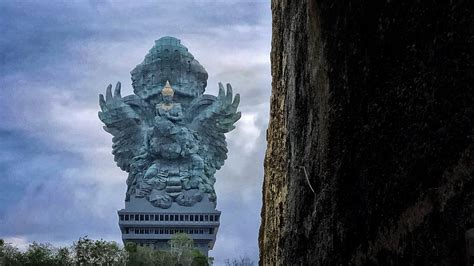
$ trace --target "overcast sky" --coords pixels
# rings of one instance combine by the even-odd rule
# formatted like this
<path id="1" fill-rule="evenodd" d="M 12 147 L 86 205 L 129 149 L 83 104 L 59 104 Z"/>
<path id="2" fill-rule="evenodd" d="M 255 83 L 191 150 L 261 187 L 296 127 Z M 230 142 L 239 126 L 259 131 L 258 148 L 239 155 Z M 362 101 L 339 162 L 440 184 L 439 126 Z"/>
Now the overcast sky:
<path id="1" fill-rule="evenodd" d="M 216 174 L 217 182 L 218 209 L 222 211 L 221 224 L 214 249 L 210 254 L 221 265 L 224 259 L 247 255 L 257 262 L 258 252 L 257 240 L 260 215 L 265 135 L 268 119 L 271 82 L 269 57 L 271 33 L 270 1 L 65 1 L 0 1 L 0 119 L 0 237 L 22 248 L 33 241 L 48 242 L 58 246 L 68 245 L 82 236 L 121 242 L 116 211 L 124 207 L 126 173 L 121 171 L 115 164 L 111 152 L 111 136 L 103 130 L 98 117 L 98 93 L 104 93 L 108 83 L 122 82 L 122 95 L 131 94 L 130 71 L 141 62 L 156 39 L 167 35 L 177 37 L 206 69 L 209 74 L 207 93 L 217 94 L 217 81 L 232 83 L 235 92 L 240 92 L 242 117 L 235 130 L 227 135 L 229 154 L 224 167 Z"/>

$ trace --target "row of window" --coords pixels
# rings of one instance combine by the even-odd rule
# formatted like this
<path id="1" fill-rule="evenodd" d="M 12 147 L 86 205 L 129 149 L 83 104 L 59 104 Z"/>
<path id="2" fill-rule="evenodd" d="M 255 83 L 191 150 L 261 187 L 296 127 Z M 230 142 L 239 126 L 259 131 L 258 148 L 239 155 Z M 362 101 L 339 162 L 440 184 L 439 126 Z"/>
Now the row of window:
<path id="1" fill-rule="evenodd" d="M 173 234 L 177 233 L 196 234 L 213 234 L 214 232 L 214 228 L 125 228 L 125 234 Z"/>
<path id="2" fill-rule="evenodd" d="M 175 215 L 169 214 L 120 214 L 120 220 L 123 221 L 197 221 L 204 221 L 219 222 L 219 215 L 209 215 L 177 214 L 173 214 Z"/>
<path id="3" fill-rule="evenodd" d="M 154 247 L 152 248 L 157 249 L 161 246 L 156 245 L 152 243 L 139 243 L 137 244 L 143 247 L 143 246 L 150 247 Z M 208 244 L 204 243 L 194 243 L 194 247 L 208 247 Z M 161 247 L 163 247 L 162 245 Z"/>

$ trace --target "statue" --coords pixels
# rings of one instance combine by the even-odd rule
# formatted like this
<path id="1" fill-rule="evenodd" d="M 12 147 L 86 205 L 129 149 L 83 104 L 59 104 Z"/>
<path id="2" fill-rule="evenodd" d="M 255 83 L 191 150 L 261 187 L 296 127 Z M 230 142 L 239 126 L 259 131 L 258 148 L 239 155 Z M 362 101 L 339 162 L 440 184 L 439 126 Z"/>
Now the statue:
<path id="1" fill-rule="evenodd" d="M 207 83 L 207 73 L 199 63 L 177 39 L 172 37 L 164 37 L 155 41 L 155 45 L 147 54 L 144 61 L 131 72 L 134 95 L 121 97 L 121 85 L 119 81 L 112 96 L 112 85 L 107 86 L 105 100 L 103 94 L 99 95 L 99 118 L 105 124 L 104 129 L 113 135 L 113 154 L 118 166 L 128 173 L 127 183 L 126 202 L 132 197 L 145 198 L 154 206 L 165 209 L 171 207 L 173 202 L 183 206 L 192 206 L 206 198 L 215 204 L 217 195 L 214 190 L 215 172 L 220 169 L 227 157 L 227 147 L 224 134 L 234 129 L 234 123 L 242 116 L 237 110 L 240 99 L 239 93 L 233 96 L 232 87 L 228 83 L 226 90 L 219 82 L 219 95 L 215 96 L 204 94 Z"/>

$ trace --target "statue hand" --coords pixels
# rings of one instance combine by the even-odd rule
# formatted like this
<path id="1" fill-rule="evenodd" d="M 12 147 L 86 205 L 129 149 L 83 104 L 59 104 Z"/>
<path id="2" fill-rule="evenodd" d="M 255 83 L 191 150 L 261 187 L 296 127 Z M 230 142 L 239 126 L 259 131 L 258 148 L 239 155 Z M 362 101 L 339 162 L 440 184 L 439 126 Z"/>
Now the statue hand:
<path id="1" fill-rule="evenodd" d="M 113 85 L 109 84 L 106 90 L 106 96 L 104 101 L 104 97 L 101 93 L 99 96 L 99 103 L 102 111 L 106 111 L 122 107 L 124 104 L 121 97 L 121 83 L 119 82 L 118 81 L 115 87 L 114 93 L 113 97 L 112 94 L 111 90 L 112 86 Z"/>
<path id="2" fill-rule="evenodd" d="M 99 104 L 102 111 L 98 113 L 101 120 L 107 123 L 112 123 L 116 121 L 116 120 L 120 120 L 124 118 L 124 116 L 130 118 L 138 118 L 138 116 L 135 112 L 129 105 L 125 104 L 121 96 L 121 83 L 117 82 L 114 92 L 113 97 L 111 90 L 113 85 L 109 84 L 106 90 L 105 100 L 102 94 L 99 95 Z"/>

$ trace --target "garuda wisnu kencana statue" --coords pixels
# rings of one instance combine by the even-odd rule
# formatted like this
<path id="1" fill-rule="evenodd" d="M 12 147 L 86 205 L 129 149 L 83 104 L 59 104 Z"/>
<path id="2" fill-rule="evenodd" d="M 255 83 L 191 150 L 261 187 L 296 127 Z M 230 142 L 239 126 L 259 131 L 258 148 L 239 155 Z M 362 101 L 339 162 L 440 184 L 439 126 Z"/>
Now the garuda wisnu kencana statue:
<path id="1" fill-rule="evenodd" d="M 206 198 L 215 203 L 216 195 L 214 188 L 216 170 L 220 169 L 227 157 L 227 145 L 224 134 L 235 128 L 234 123 L 242 116 L 237 110 L 239 103 L 239 94 L 233 96 L 232 87 L 228 83 L 225 89 L 220 82 L 218 97 L 204 94 L 207 83 L 208 74 L 200 64 L 176 38 L 164 37 L 154 42 L 156 43 L 146 56 L 143 62 L 135 67 L 131 72 L 134 95 L 121 97 L 121 84 L 118 82 L 112 95 L 112 84 L 107 87 L 105 96 L 99 95 L 100 110 L 99 118 L 105 124 L 104 129 L 113 135 L 113 154 L 118 166 L 128 173 L 126 202 L 132 197 L 145 198 L 154 206 L 168 209 L 174 202 L 182 206 L 192 206 Z"/>

